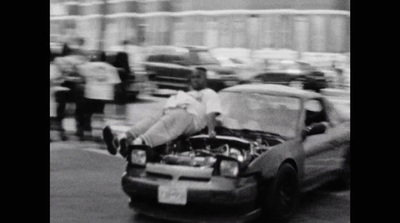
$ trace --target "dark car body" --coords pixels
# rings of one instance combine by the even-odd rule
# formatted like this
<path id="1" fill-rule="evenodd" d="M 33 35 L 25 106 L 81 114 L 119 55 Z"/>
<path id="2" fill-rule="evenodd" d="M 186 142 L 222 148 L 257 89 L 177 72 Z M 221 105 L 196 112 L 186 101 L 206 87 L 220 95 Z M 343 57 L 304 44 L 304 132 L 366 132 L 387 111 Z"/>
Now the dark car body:
<path id="1" fill-rule="evenodd" d="M 159 218 L 182 222 L 247 222 L 259 217 L 283 219 L 290 217 L 295 209 L 299 193 L 313 189 L 332 179 L 341 179 L 349 169 L 350 135 L 349 120 L 342 118 L 332 105 L 321 94 L 278 85 L 250 84 L 226 88 L 219 92 L 223 107 L 223 113 L 216 128 L 217 138 L 209 138 L 208 134 L 200 133 L 187 138 L 178 139 L 164 147 L 148 148 L 137 146 L 130 146 L 126 171 L 122 178 L 122 189 L 130 198 L 130 206 L 140 213 Z M 140 153 L 146 155 L 146 164 L 138 165 L 135 156 Z"/>
<path id="2" fill-rule="evenodd" d="M 299 61 L 278 59 L 280 60 L 265 60 L 265 68 L 263 72 L 254 76 L 251 80 L 251 82 L 263 83 L 272 84 L 279 84 L 291 86 L 300 88 L 308 90 L 313 90 L 319 93 L 320 89 L 327 88 L 329 81 L 327 77 L 325 77 L 324 73 L 313 66 L 307 63 Z"/>
<path id="3" fill-rule="evenodd" d="M 189 74 L 197 67 L 205 67 L 208 71 L 208 86 L 213 90 L 218 91 L 224 88 L 237 84 L 239 81 L 233 69 L 222 67 L 219 62 L 210 53 L 206 47 L 196 46 L 152 46 L 154 47 L 149 47 L 146 61 L 144 63 L 146 72 L 147 72 L 149 81 L 155 85 L 160 89 L 184 90 L 189 90 Z"/>

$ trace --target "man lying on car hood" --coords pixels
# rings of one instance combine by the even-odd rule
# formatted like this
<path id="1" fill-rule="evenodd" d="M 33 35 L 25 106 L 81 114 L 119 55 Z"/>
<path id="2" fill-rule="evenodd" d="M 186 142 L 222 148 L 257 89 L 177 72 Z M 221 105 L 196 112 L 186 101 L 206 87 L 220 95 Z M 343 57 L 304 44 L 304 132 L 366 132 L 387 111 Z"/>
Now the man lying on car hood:
<path id="1" fill-rule="evenodd" d="M 109 126 L 106 126 L 103 130 L 103 137 L 110 154 L 114 155 L 119 151 L 122 156 L 126 156 L 128 145 L 131 143 L 135 145 L 146 145 L 152 148 L 169 142 L 177 138 L 182 135 L 191 135 L 200 131 L 207 126 L 210 137 L 215 137 L 215 130 L 216 118 L 221 112 L 221 107 L 219 97 L 215 91 L 207 87 L 207 70 L 201 67 L 197 67 L 190 77 L 190 82 L 193 90 L 186 93 L 181 91 L 176 95 L 169 98 L 161 113 L 154 117 L 149 117 L 138 122 L 130 130 L 115 138 Z"/>

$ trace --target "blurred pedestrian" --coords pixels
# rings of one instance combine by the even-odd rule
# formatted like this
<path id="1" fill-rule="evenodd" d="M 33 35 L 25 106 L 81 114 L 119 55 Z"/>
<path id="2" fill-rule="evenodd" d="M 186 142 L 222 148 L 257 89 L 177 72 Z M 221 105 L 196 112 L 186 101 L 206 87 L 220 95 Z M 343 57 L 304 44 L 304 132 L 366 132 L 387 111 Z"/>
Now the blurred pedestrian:
<path id="1" fill-rule="evenodd" d="M 70 48 L 68 43 L 66 41 L 63 45 L 62 49 L 61 56 L 69 56 L 71 53 L 71 48 Z"/>
<path id="2" fill-rule="evenodd" d="M 60 86 L 63 81 L 62 74 L 59 68 L 59 67 L 54 64 L 54 55 L 50 49 L 50 130 L 56 130 L 59 132 L 61 140 L 66 140 L 67 138 L 65 135 L 65 131 L 63 127 L 63 123 L 62 122 L 63 118 L 59 116 L 57 111 L 58 107 L 58 105 L 57 94 L 62 95 L 63 93 L 68 91 L 68 89 Z M 52 141 L 51 139 L 50 137 L 50 141 Z"/>
<path id="3" fill-rule="evenodd" d="M 202 130 L 207 126 L 210 137 L 215 137 L 216 116 L 221 113 L 221 107 L 219 97 L 215 91 L 207 87 L 206 69 L 199 67 L 191 75 L 191 86 L 193 90 L 187 92 L 179 91 L 177 95 L 170 97 L 167 101 L 163 109 L 158 116 L 143 119 L 137 123 L 128 131 L 114 139 L 114 136 L 109 125 L 103 129 L 103 138 L 110 154 L 115 155 L 119 146 L 119 151 L 121 155 L 126 156 L 127 150 L 127 145 L 132 142 L 135 145 L 146 145 L 150 147 L 155 147 L 169 142 L 183 135 L 189 136 Z"/>
<path id="4" fill-rule="evenodd" d="M 101 131 L 101 129 L 104 125 L 104 112 L 105 104 L 114 101 L 114 88 L 116 84 L 121 83 L 116 68 L 109 64 L 104 61 L 97 61 L 84 64 L 79 67 L 79 71 L 81 75 L 85 78 L 84 95 L 84 135 L 93 136 L 93 130 L 95 129 Z M 92 123 L 96 123 L 96 128 L 93 129 Z M 102 134 L 98 134 L 99 136 Z"/>
<path id="5" fill-rule="evenodd" d="M 127 91 L 129 87 L 129 83 L 132 75 L 129 62 L 129 57 L 127 51 L 127 46 L 129 45 L 129 41 L 123 41 L 122 43 L 123 47 L 122 51 L 117 52 L 115 59 L 112 64 L 117 70 L 121 83 L 117 85 L 116 84 L 115 93 L 116 112 L 117 116 L 122 117 L 125 121 L 126 119 L 126 110 L 127 110 L 126 106 L 128 99 Z"/>
<path id="6" fill-rule="evenodd" d="M 342 68 L 337 65 L 337 62 L 334 62 L 332 65 L 332 67 L 336 73 L 337 77 L 337 88 L 342 89 L 344 88 L 344 73 Z"/>
<path id="7" fill-rule="evenodd" d="M 57 92 L 57 118 L 61 121 L 65 118 L 66 108 L 67 103 L 73 103 L 75 106 L 74 117 L 75 117 L 77 133 L 76 134 L 81 140 L 83 139 L 84 113 L 84 103 L 83 99 L 84 87 L 84 79 L 79 73 L 77 69 L 78 66 L 87 62 L 85 58 L 81 56 L 71 55 L 57 58 L 55 62 L 61 69 L 62 74 L 63 78 L 63 83 L 60 85 L 70 90 Z"/>

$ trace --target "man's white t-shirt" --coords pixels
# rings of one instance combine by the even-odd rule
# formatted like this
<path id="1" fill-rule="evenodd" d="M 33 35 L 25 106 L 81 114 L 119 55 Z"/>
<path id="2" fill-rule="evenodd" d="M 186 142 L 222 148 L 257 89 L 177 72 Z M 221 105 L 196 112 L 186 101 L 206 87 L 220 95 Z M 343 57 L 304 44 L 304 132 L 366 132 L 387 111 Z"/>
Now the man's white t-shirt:
<path id="1" fill-rule="evenodd" d="M 85 92 L 84 96 L 89 99 L 106 100 L 114 100 L 114 86 L 121 82 L 116 68 L 111 65 L 103 62 L 91 62 L 79 66 L 79 70 L 81 75 L 85 77 Z"/>
<path id="2" fill-rule="evenodd" d="M 195 116 L 194 123 L 197 129 L 202 129 L 207 126 L 206 114 L 215 113 L 221 114 L 222 110 L 218 94 L 212 89 L 207 88 L 199 91 L 193 90 L 188 92 L 178 91 L 178 93 L 168 99 L 164 107 L 165 109 L 172 108 L 185 108 L 187 112 Z"/>

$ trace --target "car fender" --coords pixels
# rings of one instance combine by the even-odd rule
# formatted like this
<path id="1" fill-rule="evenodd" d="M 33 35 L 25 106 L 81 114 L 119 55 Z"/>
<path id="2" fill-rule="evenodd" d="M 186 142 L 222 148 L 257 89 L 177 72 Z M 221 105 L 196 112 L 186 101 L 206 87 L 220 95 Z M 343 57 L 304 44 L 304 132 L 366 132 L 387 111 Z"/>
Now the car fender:
<path id="1" fill-rule="evenodd" d="M 303 164 L 305 156 L 303 147 L 300 138 L 297 138 L 272 147 L 267 151 L 262 154 L 253 161 L 249 165 L 246 171 L 248 173 L 259 173 L 262 179 L 269 179 L 274 178 L 280 166 L 285 162 L 290 162 L 298 172 L 299 180 L 303 177 Z"/>

